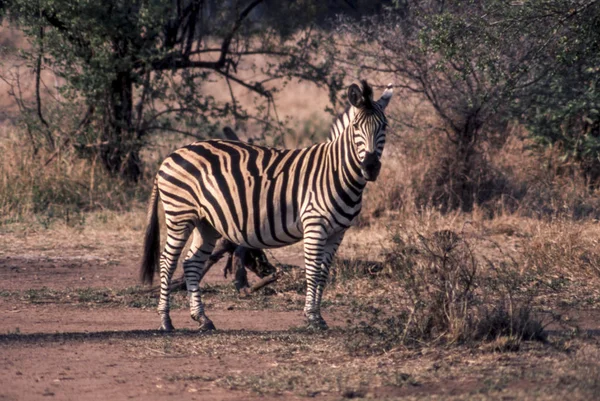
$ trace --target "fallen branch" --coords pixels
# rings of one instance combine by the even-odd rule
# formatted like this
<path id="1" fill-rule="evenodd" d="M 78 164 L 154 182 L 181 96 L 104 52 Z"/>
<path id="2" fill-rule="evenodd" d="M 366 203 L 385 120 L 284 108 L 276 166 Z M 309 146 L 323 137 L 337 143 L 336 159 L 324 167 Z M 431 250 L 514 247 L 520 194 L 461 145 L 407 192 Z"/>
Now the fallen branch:
<path id="1" fill-rule="evenodd" d="M 278 280 L 281 276 L 280 272 L 276 272 L 274 273 L 269 275 L 263 278 L 251 286 L 249 290 L 249 293 L 253 293 L 270 284 Z"/>

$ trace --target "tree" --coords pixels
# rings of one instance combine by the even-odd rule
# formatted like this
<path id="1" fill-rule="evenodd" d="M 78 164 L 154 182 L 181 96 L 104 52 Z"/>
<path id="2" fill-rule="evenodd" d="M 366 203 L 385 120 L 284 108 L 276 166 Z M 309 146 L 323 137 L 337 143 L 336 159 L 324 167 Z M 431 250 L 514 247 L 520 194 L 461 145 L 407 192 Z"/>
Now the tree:
<path id="1" fill-rule="evenodd" d="M 43 132 L 43 145 L 52 148 L 72 145 L 83 155 L 97 155 L 108 171 L 135 182 L 141 175 L 139 154 L 149 133 L 156 130 L 171 130 L 199 137 L 193 130 L 199 127 L 210 133 L 220 118 L 231 117 L 242 123 L 252 118 L 259 120 L 268 128 L 280 128 L 281 123 L 274 110 L 272 81 L 278 79 L 305 79 L 328 88 L 334 100 L 344 76 L 332 73 L 331 55 L 320 45 L 323 33 L 311 26 L 309 19 L 311 7 L 303 15 L 300 8 L 293 5 L 301 23 L 291 27 L 285 36 L 270 22 L 267 14 L 259 11 L 265 0 L 234 0 L 222 2 L 207 0 L 10 0 L 2 5 L 7 16 L 18 24 L 33 42 L 33 49 L 21 55 L 35 67 L 37 94 L 35 107 L 25 108 L 37 117 L 28 127 Z M 61 96 L 53 106 L 43 106 L 39 88 L 42 68 L 49 68 L 67 83 L 59 89 Z M 259 96 L 265 102 L 254 115 L 243 109 L 235 98 L 233 88 L 237 84 Z M 232 97 L 229 102 L 218 102 L 203 91 L 202 83 L 210 79 L 221 79 L 227 83 Z M 260 55 L 268 61 L 260 67 L 253 62 Z M 60 110 L 55 120 L 46 116 L 53 110 Z M 67 121 L 75 115 L 69 129 L 65 127 Z"/>
<path id="2" fill-rule="evenodd" d="M 550 2 L 540 5 L 534 15 L 557 27 L 558 38 L 552 51 L 546 53 L 546 58 L 542 61 L 549 73 L 526 93 L 519 96 L 519 102 L 514 104 L 514 110 L 519 119 L 526 125 L 533 139 L 541 146 L 555 146 L 561 149 L 565 161 L 574 162 L 581 170 L 591 188 L 597 188 L 600 183 L 600 1 L 588 1 L 573 2 Z"/>
<path id="3" fill-rule="evenodd" d="M 441 122 L 435 129 L 443 131 L 447 139 L 447 151 L 428 175 L 424 187 L 431 191 L 419 201 L 422 205 L 430 202 L 444 210 L 461 209 L 469 212 L 475 203 L 487 201 L 498 189 L 492 171 L 488 169 L 483 145 L 502 144 L 506 137 L 505 125 L 511 116 L 510 103 L 537 85 L 550 73 L 553 66 L 547 62 L 549 53 L 554 54 L 556 44 L 560 39 L 560 21 L 542 17 L 548 1 L 509 2 L 493 0 L 448 2 L 437 0 L 419 2 L 406 0 L 397 2 L 385 15 L 368 19 L 358 24 L 351 22 L 344 25 L 345 30 L 354 34 L 360 41 L 349 45 L 343 61 L 363 72 L 392 75 L 396 86 L 409 93 L 419 96 L 429 104 Z"/>

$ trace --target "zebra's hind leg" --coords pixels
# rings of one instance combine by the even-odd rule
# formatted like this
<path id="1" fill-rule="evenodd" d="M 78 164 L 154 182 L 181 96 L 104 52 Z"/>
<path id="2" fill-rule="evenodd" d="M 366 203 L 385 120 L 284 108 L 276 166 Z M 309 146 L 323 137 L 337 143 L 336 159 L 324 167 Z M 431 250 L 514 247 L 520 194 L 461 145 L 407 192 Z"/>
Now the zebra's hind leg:
<path id="1" fill-rule="evenodd" d="M 158 310 L 161 320 L 161 324 L 158 330 L 170 332 L 174 330 L 170 316 L 170 286 L 172 277 L 177 265 L 179 257 L 189 237 L 191 229 L 188 224 L 177 225 L 167 220 L 167 241 L 164 249 L 161 255 L 160 264 L 160 279 L 161 285 L 160 292 L 160 296 L 158 304 Z"/>
<path id="2" fill-rule="evenodd" d="M 205 315 L 204 306 L 201 301 L 200 282 L 210 267 L 206 267 L 206 262 L 210 256 L 220 235 L 211 226 L 202 221 L 193 231 L 193 237 L 189 252 L 187 257 L 183 264 L 185 278 L 189 296 L 191 318 L 199 322 L 201 331 L 215 330 L 213 322 Z"/>

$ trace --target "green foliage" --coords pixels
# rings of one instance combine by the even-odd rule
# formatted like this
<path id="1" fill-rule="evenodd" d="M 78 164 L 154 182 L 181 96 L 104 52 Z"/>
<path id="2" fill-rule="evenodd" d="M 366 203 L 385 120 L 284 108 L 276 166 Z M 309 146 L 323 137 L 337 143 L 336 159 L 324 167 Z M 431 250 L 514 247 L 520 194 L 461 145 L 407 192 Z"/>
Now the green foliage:
<path id="1" fill-rule="evenodd" d="M 553 52 L 543 63 L 550 73 L 532 88 L 529 94 L 525 94 L 514 107 L 528 128 L 533 139 L 541 146 L 558 146 L 561 150 L 564 161 L 577 163 L 591 186 L 596 187 L 600 181 L 600 5 L 591 3 L 586 7 L 581 6 L 578 10 L 569 6 L 557 11 L 563 20 L 558 39 Z"/>

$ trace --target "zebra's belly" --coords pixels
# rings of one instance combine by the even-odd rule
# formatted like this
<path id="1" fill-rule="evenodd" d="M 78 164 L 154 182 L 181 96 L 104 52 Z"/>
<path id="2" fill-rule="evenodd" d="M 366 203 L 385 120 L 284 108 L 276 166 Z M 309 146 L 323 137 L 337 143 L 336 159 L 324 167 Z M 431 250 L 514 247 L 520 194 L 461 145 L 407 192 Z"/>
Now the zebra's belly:
<path id="1" fill-rule="evenodd" d="M 302 229 L 298 219 L 284 219 L 281 215 L 275 214 L 268 215 L 262 213 L 254 218 L 250 218 L 244 222 L 234 218 L 228 221 L 224 221 L 221 219 L 209 219 L 214 228 L 224 237 L 237 244 L 251 248 L 265 249 L 266 248 L 275 248 L 293 244 L 303 239 Z"/>

